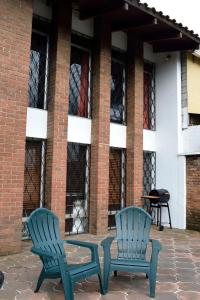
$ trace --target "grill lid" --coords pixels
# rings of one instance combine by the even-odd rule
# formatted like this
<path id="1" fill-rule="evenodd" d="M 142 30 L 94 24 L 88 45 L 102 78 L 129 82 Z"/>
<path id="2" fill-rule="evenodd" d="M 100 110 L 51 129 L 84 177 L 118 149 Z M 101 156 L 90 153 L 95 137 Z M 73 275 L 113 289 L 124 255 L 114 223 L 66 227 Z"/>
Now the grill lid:
<path id="1" fill-rule="evenodd" d="M 153 189 L 155 190 L 151 190 L 149 194 L 151 196 L 156 196 L 160 198 L 158 199 L 153 199 L 152 201 L 153 203 L 164 202 L 168 202 L 170 198 L 170 196 L 169 192 L 165 189 Z"/>

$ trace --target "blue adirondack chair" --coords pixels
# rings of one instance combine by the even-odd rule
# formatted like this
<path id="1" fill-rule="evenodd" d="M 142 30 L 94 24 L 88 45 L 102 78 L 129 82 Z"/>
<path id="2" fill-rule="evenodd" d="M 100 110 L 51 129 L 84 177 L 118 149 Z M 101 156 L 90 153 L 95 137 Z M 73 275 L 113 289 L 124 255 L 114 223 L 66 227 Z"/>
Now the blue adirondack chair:
<path id="1" fill-rule="evenodd" d="M 121 211 L 117 213 L 115 218 L 116 222 L 116 231 L 117 229 L 116 237 L 108 237 L 101 242 L 104 250 L 104 279 L 103 277 L 104 292 L 107 293 L 108 292 L 108 288 L 109 276 L 113 270 L 115 276 L 117 276 L 117 271 L 119 270 L 129 272 L 144 272 L 149 279 L 150 289 L 150 296 L 155 297 L 156 278 L 158 254 L 161 248 L 159 241 L 149 239 L 151 224 L 152 219 L 150 215 L 145 211 L 141 208 L 131 206 L 121 210 Z M 111 255 L 110 250 L 113 240 L 117 240 L 118 252 L 117 258 L 112 258 Z M 146 261 L 146 253 L 148 242 L 152 242 L 152 252 L 150 261 Z"/>
<path id="2" fill-rule="evenodd" d="M 98 252 L 98 245 L 92 243 L 74 240 L 61 240 L 60 234 L 58 217 L 52 212 L 44 208 L 37 208 L 30 216 L 27 222 L 28 229 L 34 246 L 32 247 L 31 251 L 39 256 L 43 264 L 43 267 L 38 280 L 35 292 L 38 292 L 44 279 L 47 278 L 61 278 L 64 290 L 65 300 L 74 300 L 73 289 L 74 283 L 90 276 L 94 274 L 98 275 L 100 287 L 100 291 L 103 295 L 103 289 L 101 279 L 101 275 Z M 91 250 L 91 261 L 87 263 L 71 265 L 67 263 L 64 248 L 64 243 L 66 243 L 88 248 Z"/>

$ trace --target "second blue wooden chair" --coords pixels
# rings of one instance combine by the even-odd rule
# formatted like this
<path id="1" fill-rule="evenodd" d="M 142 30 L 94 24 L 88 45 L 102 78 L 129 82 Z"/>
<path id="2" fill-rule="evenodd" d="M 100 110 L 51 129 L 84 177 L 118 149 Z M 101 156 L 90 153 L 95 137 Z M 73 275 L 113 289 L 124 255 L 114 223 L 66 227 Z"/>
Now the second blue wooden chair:
<path id="1" fill-rule="evenodd" d="M 131 206 L 121 210 L 116 216 L 116 226 L 117 232 L 116 237 L 108 237 L 102 241 L 101 245 L 103 246 L 104 252 L 104 285 L 105 293 L 108 292 L 109 277 L 112 271 L 116 276 L 118 270 L 122 271 L 131 272 L 144 272 L 149 279 L 150 289 L 150 296 L 155 297 L 156 280 L 157 266 L 158 254 L 161 248 L 159 241 L 149 239 L 150 230 L 152 221 L 151 216 L 142 209 L 134 206 Z M 117 240 L 118 252 L 117 258 L 112 258 L 110 250 L 113 240 Z M 147 246 L 150 241 L 152 245 L 152 252 L 150 262 L 146 258 L 146 254 Z"/>

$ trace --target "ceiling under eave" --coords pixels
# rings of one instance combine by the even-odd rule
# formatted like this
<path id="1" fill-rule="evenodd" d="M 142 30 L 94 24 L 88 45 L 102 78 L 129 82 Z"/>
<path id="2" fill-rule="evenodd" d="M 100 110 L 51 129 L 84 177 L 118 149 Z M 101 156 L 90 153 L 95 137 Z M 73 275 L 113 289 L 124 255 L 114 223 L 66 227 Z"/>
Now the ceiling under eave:
<path id="1" fill-rule="evenodd" d="M 152 44 L 154 52 L 194 50 L 199 48 L 200 40 L 199 36 L 195 34 L 187 28 L 173 20 L 168 16 L 164 16 L 162 12 L 155 11 L 155 8 L 149 8 L 147 4 L 140 3 L 140 0 L 79 0 L 80 18 L 85 19 L 100 17 L 104 18 L 106 21 L 111 23 L 112 32 L 121 30 L 133 35 L 134 36 L 143 41 Z"/>

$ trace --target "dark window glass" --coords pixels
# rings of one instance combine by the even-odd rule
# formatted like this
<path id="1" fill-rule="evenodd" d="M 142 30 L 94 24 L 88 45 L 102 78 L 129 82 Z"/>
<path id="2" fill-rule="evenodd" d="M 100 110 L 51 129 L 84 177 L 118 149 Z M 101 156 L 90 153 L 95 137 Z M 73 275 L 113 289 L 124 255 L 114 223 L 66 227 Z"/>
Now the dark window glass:
<path id="1" fill-rule="evenodd" d="M 113 60 L 112 59 L 111 70 L 111 105 L 110 118 L 112 122 L 121 123 L 123 123 L 124 119 L 124 112 L 125 112 L 124 108 L 125 90 L 124 92 L 125 86 L 124 84 L 125 80 L 125 68 L 123 63 Z"/>
<path id="2" fill-rule="evenodd" d="M 27 141 L 26 144 L 25 160 L 24 181 L 24 187 L 23 210 L 23 217 L 29 216 L 32 211 L 41 206 L 44 196 L 44 180 L 45 156 L 44 158 L 45 152 L 45 142 L 37 141 Z"/>
<path id="3" fill-rule="evenodd" d="M 145 63 L 144 66 L 144 101 L 143 120 L 143 128 L 146 129 L 155 130 L 155 116 L 156 118 L 155 111 L 155 68 L 153 64 L 149 63 Z"/>
<path id="4" fill-rule="evenodd" d="M 90 95 L 90 82 L 89 78 L 90 70 L 90 56 L 88 51 L 72 46 L 71 52 L 70 73 L 70 83 L 69 106 L 69 114 L 84 117 L 90 117 L 90 107 L 89 103 Z"/>
<path id="5" fill-rule="evenodd" d="M 189 125 L 191 126 L 200 125 L 200 114 L 189 114 Z"/>
<path id="6" fill-rule="evenodd" d="M 89 174 L 89 167 L 88 163 L 89 159 L 89 151 L 88 146 L 76 143 L 68 143 L 67 171 L 67 185 L 66 208 L 66 212 L 67 216 L 65 226 L 66 224 L 66 232 L 70 234 L 71 233 L 80 233 L 88 231 L 88 196 Z"/>
<path id="7" fill-rule="evenodd" d="M 29 79 L 29 88 L 28 92 L 29 98 L 29 107 L 44 109 L 46 104 L 45 103 L 46 94 L 47 88 L 46 90 L 47 74 L 46 66 L 47 62 L 47 37 L 34 32 L 32 33 L 31 50 L 30 56 Z"/>
<path id="8" fill-rule="evenodd" d="M 150 191 L 156 187 L 156 152 L 152 152 L 144 151 L 143 154 L 143 193 L 144 195 L 148 195 Z"/>

